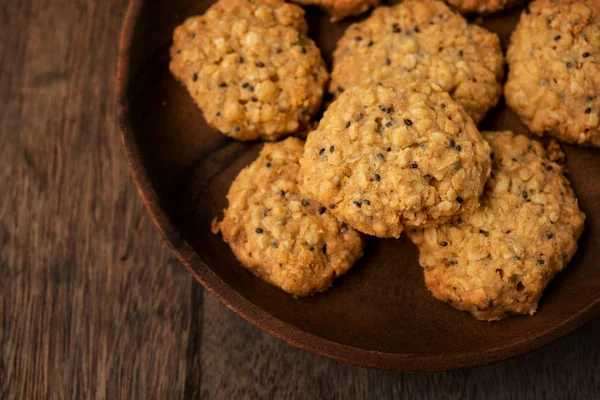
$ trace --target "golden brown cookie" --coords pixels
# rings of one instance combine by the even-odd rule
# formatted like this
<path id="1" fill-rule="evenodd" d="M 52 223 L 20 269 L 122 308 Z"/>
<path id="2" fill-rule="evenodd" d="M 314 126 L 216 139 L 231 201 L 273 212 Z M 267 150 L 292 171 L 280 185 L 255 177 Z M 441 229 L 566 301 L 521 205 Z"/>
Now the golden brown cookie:
<path id="1" fill-rule="evenodd" d="M 204 15 L 189 18 L 174 31 L 170 68 L 174 76 L 185 85 L 194 100 L 202 110 L 207 122 L 226 135 L 242 140 L 266 139 L 272 140 L 304 128 L 319 109 L 328 75 L 319 50 L 308 36 L 304 12 L 300 7 L 277 0 L 219 0 Z"/>
<path id="2" fill-rule="evenodd" d="M 507 54 L 509 70 L 505 91 L 506 102 L 532 131 L 540 135 L 551 135 L 566 142 L 589 146 L 600 147 L 600 0 L 563 1 L 536 0 L 530 4 L 522 14 L 517 29 L 513 32 Z"/>
<path id="3" fill-rule="evenodd" d="M 546 151 L 541 144 L 522 135 L 516 135 L 511 132 L 484 132 L 484 137 L 489 143 L 493 152 L 492 175 L 488 181 L 479 209 L 442 226 L 406 231 L 413 242 L 419 247 L 421 264 L 424 268 L 425 282 L 434 296 L 460 310 L 471 312 L 477 319 L 498 320 L 512 314 L 534 314 L 543 291 L 552 278 L 567 264 L 577 249 L 577 241 L 582 233 L 585 215 L 579 209 L 577 200 L 560 166 L 549 159 Z"/>
<path id="4" fill-rule="evenodd" d="M 331 15 L 331 19 L 333 22 L 338 21 L 350 16 L 356 16 L 365 12 L 371 8 L 379 5 L 380 0 L 292 0 L 295 2 L 304 5 L 316 5 L 323 9 Z"/>
<path id="5" fill-rule="evenodd" d="M 490 14 L 512 7 L 524 0 L 445 0 L 447 3 L 456 8 L 462 13 L 467 14 L 477 13 L 478 14 Z"/>
<path id="6" fill-rule="evenodd" d="M 316 130 L 309 133 L 301 162 L 302 187 L 305 192 L 330 208 L 333 214 L 358 230 L 378 237 L 398 237 L 405 226 L 425 226 L 442 222 L 455 215 L 473 212 L 479 205 L 478 201 L 489 173 L 491 164 L 489 147 L 464 109 L 451 99 L 448 94 L 423 83 L 408 83 L 394 89 L 375 84 L 355 87 L 346 91 L 330 105 Z"/>
<path id="7" fill-rule="evenodd" d="M 393 87 L 400 85 L 407 79 L 428 82 L 449 93 L 455 101 L 463 106 L 476 123 L 482 120 L 487 111 L 496 104 L 502 92 L 501 79 L 503 75 L 503 55 L 497 35 L 467 21 L 441 1 L 427 0 L 423 1 L 407 0 L 396 6 L 378 8 L 365 20 L 350 26 L 338 43 L 335 51 L 330 91 L 335 94 L 362 83 L 381 82 Z"/>
<path id="8" fill-rule="evenodd" d="M 335 278 L 346 273 L 363 254 L 364 242 L 362 235 L 335 218 L 327 208 L 301 194 L 298 183 L 299 161 L 303 151 L 303 141 L 295 138 L 289 138 L 277 143 L 265 144 L 258 158 L 248 167 L 241 171 L 232 184 L 227 196 L 229 204 L 222 221 L 213 223 L 213 232 L 221 232 L 224 241 L 228 243 L 236 256 L 244 266 L 260 278 L 296 296 L 305 296 L 327 289 Z"/>

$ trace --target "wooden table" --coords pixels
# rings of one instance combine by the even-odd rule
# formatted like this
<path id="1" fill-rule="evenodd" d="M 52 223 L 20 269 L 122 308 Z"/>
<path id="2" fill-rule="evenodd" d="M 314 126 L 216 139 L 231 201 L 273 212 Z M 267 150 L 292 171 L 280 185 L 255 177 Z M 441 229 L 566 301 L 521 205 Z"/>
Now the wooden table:
<path id="1" fill-rule="evenodd" d="M 141 204 L 121 150 L 114 92 L 119 32 L 127 5 L 125 0 L 0 0 L 0 158 L 5 166 L 0 171 L 0 389 L 0 398 L 109 398 L 141 399 L 160 398 L 388 398 L 600 398 L 600 319 L 545 348 L 528 355 L 492 366 L 442 373 L 402 373 L 371 370 L 345 365 L 300 351 L 265 334 L 227 309 L 195 282 L 164 245 Z"/>

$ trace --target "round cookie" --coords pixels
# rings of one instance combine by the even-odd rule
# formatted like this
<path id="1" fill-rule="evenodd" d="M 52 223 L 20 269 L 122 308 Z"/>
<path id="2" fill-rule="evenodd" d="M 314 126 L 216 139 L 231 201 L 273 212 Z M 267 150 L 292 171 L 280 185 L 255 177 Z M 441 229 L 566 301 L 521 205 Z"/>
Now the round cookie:
<path id="1" fill-rule="evenodd" d="M 229 205 L 221 222 L 213 222 L 213 233 L 221 232 L 224 241 L 228 243 L 236 256 L 244 266 L 260 278 L 296 296 L 305 296 L 327 289 L 335 278 L 344 274 L 362 255 L 365 242 L 361 234 L 336 219 L 327 208 L 301 194 L 298 183 L 299 161 L 303 151 L 303 142 L 295 137 L 277 143 L 265 144 L 258 158 L 248 167 L 241 171 L 231 186 L 227 196 Z"/>
<path id="2" fill-rule="evenodd" d="M 492 172 L 481 200 L 482 206 L 472 214 L 464 215 L 450 223 L 436 227 L 407 231 L 409 237 L 419 248 L 426 284 L 434 296 L 460 310 L 471 312 L 476 318 L 484 320 L 498 320 L 512 314 L 534 314 L 543 291 L 552 278 L 563 269 L 577 249 L 577 241 L 583 230 L 585 216 L 580 210 L 575 196 L 560 166 L 552 161 L 541 144 L 522 135 L 516 135 L 511 132 L 484 132 L 484 137 L 489 143 L 494 154 Z"/>
<path id="3" fill-rule="evenodd" d="M 170 69 L 174 76 L 185 85 L 194 100 L 202 110 L 207 122 L 225 135 L 241 140 L 267 139 L 272 140 L 305 127 L 315 113 L 319 110 L 328 74 L 319 50 L 308 36 L 304 12 L 300 7 L 277 0 L 219 0 L 201 16 L 191 17 L 174 30 Z"/>
<path id="4" fill-rule="evenodd" d="M 470 14 L 474 13 L 481 14 L 491 14 L 511 7 L 524 0 L 446 0 L 447 3 L 456 8 L 461 12 L 465 14 Z"/>
<path id="5" fill-rule="evenodd" d="M 479 206 L 478 201 L 489 173 L 491 164 L 489 147 L 464 109 L 451 99 L 448 94 L 423 83 L 413 83 L 394 89 L 377 84 L 355 87 L 342 93 L 328 108 L 317 129 L 309 133 L 301 163 L 302 187 L 305 192 L 330 208 L 332 213 L 358 230 L 378 237 L 398 237 L 405 226 L 425 226 L 442 222 L 455 215 L 472 212 Z"/>
<path id="6" fill-rule="evenodd" d="M 407 0 L 396 6 L 378 8 L 365 20 L 350 26 L 338 43 L 334 55 L 334 64 L 331 78 L 330 91 L 336 94 L 359 84 L 369 82 L 381 82 L 392 87 L 402 85 L 405 80 L 425 81 L 434 84 L 451 95 L 454 100 L 463 106 L 476 123 L 482 120 L 487 111 L 497 103 L 502 91 L 501 80 L 503 73 L 503 55 L 497 35 L 467 21 L 441 1 L 427 1 Z"/>
<path id="7" fill-rule="evenodd" d="M 506 102 L 532 131 L 540 135 L 549 134 L 569 143 L 598 147 L 600 143 L 600 2 L 596 0 L 560 1 L 535 0 L 526 8 L 511 38 L 507 53 L 509 71 L 505 89 Z"/>
<path id="8" fill-rule="evenodd" d="M 381 0 L 292 0 L 297 3 L 304 5 L 316 5 L 323 9 L 331 15 L 332 22 L 338 21 L 350 16 L 356 16 L 361 14 L 373 7 L 378 6 Z"/>

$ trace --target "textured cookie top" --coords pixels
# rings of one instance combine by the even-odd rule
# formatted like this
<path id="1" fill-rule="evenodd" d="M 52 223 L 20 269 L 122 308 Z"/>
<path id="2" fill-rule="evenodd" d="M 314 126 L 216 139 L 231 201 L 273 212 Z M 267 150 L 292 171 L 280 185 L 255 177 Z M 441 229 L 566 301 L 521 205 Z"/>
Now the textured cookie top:
<path id="1" fill-rule="evenodd" d="M 424 267 L 426 284 L 435 296 L 459 309 L 472 312 L 478 319 L 497 320 L 512 314 L 533 314 L 543 290 L 556 273 L 563 268 L 576 251 L 578 239 L 582 231 L 585 217 L 579 208 L 577 200 L 560 166 L 550 160 L 541 144 L 526 137 L 508 132 L 484 133 L 484 137 L 489 143 L 493 152 L 492 173 L 481 201 L 481 207 L 471 214 L 465 215 L 454 221 L 437 227 L 407 232 L 420 251 L 420 263 Z"/>
<path id="2" fill-rule="evenodd" d="M 298 183 L 299 160 L 303 151 L 303 142 L 295 137 L 277 143 L 265 144 L 257 160 L 241 172 L 234 181 L 227 195 L 229 205 L 221 223 L 214 223 L 213 229 L 215 233 L 220 230 L 224 241 L 228 243 L 241 263 L 259 277 L 297 296 L 305 296 L 328 288 L 336 276 L 343 275 L 363 254 L 364 241 L 359 233 L 333 217 L 328 209 L 302 195 Z"/>
<path id="3" fill-rule="evenodd" d="M 204 15 L 190 18 L 174 30 L 170 69 L 173 75 L 183 83 L 203 112 L 207 122 L 226 135 L 242 140 L 250 140 L 261 138 L 271 140 L 304 127 L 319 108 L 328 74 L 319 50 L 311 39 L 306 36 L 307 26 L 302 8 L 276 0 L 220 0 L 208 9 Z"/>
<path id="4" fill-rule="evenodd" d="M 334 64 L 330 89 L 335 94 L 364 82 L 381 82 L 393 87 L 407 78 L 432 83 L 451 94 L 452 98 L 464 107 L 477 124 L 489 109 L 496 105 L 502 90 L 500 81 L 503 74 L 503 57 L 498 36 L 476 25 L 470 24 L 441 1 L 425 1 L 407 0 L 396 6 L 378 8 L 364 21 L 351 25 L 340 40 L 334 53 Z"/>
<path id="5" fill-rule="evenodd" d="M 328 205 L 336 216 L 362 232 L 381 237 L 399 237 L 404 225 L 421 226 L 440 222 L 454 215 L 473 211 L 476 207 L 491 165 L 489 147 L 465 111 L 444 92 L 436 92 L 429 84 L 408 83 L 396 89 L 374 84 L 355 87 L 344 92 L 329 107 L 316 130 L 309 133 L 301 162 L 302 186 L 305 191 L 322 203 Z"/>
<path id="6" fill-rule="evenodd" d="M 564 141 L 592 146 L 600 146 L 600 16 L 600 2 L 596 0 L 578 1 L 553 1 L 539 0 L 531 3 L 521 16 L 520 21 L 512 35 L 507 54 L 509 73 L 505 89 L 506 103 L 517 112 L 532 131 L 539 134 L 549 133 Z"/>
<path id="7" fill-rule="evenodd" d="M 328 12 L 331 16 L 332 21 L 338 21 L 350 16 L 354 16 L 359 15 L 365 12 L 369 9 L 380 4 L 380 0 L 293 0 L 294 2 L 305 5 L 316 5 Z"/>
<path id="8" fill-rule="evenodd" d="M 458 9 L 463 13 L 468 14 L 474 13 L 483 14 L 488 14 L 500 11 L 506 8 L 510 7 L 524 0 L 446 0 L 447 3 Z"/>

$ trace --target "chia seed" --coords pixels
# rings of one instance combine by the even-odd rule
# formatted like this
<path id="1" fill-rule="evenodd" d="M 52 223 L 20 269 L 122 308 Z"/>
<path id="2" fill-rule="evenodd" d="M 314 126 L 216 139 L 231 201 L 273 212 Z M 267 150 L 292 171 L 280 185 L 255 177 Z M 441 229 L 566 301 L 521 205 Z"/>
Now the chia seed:
<path id="1" fill-rule="evenodd" d="M 255 231 L 256 233 L 261 234 L 263 233 L 263 229 L 259 227 L 260 228 L 256 228 Z"/>

